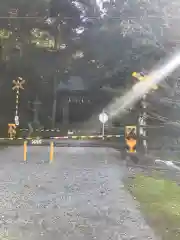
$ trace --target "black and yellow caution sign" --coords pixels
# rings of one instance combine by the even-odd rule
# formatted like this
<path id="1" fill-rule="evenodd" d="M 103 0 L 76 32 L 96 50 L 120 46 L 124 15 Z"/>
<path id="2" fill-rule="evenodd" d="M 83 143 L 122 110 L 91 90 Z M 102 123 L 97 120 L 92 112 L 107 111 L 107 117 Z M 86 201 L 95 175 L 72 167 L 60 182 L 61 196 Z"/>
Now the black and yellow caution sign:
<path id="1" fill-rule="evenodd" d="M 126 126 L 125 129 L 125 139 L 127 150 L 127 152 L 131 152 L 132 153 L 136 152 L 137 138 L 137 130 L 136 126 Z"/>
<path id="2" fill-rule="evenodd" d="M 13 123 L 9 123 L 8 126 L 8 137 L 12 139 L 14 139 L 16 136 L 16 125 Z"/>

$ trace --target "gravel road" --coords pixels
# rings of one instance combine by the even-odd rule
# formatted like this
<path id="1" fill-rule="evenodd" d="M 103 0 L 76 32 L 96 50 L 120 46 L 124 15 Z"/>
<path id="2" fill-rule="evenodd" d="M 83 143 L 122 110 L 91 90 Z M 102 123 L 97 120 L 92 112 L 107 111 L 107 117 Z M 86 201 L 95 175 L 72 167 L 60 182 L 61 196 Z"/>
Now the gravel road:
<path id="1" fill-rule="evenodd" d="M 55 148 L 55 158 L 53 163 L 49 164 L 48 159 L 48 147 L 32 146 L 28 148 L 28 163 L 23 163 L 23 151 L 22 147 L 12 147 L 1 151 L 0 160 L 0 239 L 37 240 L 90 240 L 94 239 L 101 240 L 156 240 L 153 231 L 148 227 L 138 209 L 137 203 L 133 200 L 131 196 L 124 188 L 122 181 L 123 176 L 125 173 L 125 166 L 120 159 L 120 154 L 112 148 L 59 147 Z"/>

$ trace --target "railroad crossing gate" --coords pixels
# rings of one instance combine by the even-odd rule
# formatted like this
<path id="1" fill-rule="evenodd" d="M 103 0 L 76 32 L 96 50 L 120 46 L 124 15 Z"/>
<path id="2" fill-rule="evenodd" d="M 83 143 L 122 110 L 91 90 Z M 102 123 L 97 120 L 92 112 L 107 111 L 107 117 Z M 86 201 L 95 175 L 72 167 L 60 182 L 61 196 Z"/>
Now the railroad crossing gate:
<path id="1" fill-rule="evenodd" d="M 12 139 L 15 138 L 16 134 L 16 125 L 13 123 L 9 123 L 8 126 L 8 137 Z"/>
<path id="2" fill-rule="evenodd" d="M 127 152 L 134 153 L 136 152 L 137 138 L 137 130 L 136 126 L 126 126 L 125 129 L 125 140 L 126 144 Z"/>

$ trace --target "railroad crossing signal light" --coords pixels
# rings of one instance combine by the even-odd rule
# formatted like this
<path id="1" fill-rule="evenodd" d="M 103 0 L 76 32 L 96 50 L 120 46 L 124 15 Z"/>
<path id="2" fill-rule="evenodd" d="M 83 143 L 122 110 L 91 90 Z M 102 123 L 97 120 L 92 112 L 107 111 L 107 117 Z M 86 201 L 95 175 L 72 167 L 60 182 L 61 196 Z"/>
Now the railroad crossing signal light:
<path id="1" fill-rule="evenodd" d="M 127 152 L 134 153 L 136 152 L 137 138 L 137 130 L 136 126 L 126 126 L 125 129 L 125 139 L 127 150 Z"/>
<path id="2" fill-rule="evenodd" d="M 140 81 L 146 81 L 151 79 L 149 78 L 145 75 L 142 73 L 133 72 L 132 75 L 134 77 Z M 157 90 L 158 89 L 158 85 L 153 85 L 152 88 L 153 90 Z"/>

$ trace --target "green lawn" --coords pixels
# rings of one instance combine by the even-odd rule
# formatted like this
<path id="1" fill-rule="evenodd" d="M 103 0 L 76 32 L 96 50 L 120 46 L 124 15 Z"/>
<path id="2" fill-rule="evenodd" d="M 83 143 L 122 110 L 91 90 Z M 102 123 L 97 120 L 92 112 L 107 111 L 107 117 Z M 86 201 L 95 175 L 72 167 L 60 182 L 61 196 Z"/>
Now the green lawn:
<path id="1" fill-rule="evenodd" d="M 174 182 L 167 180 L 165 180 L 157 176 L 153 177 L 149 177 L 141 175 L 137 175 L 128 186 L 129 189 L 134 197 L 140 202 L 140 206 L 148 222 L 155 230 L 159 235 L 161 235 L 163 240 L 180 240 L 180 187 Z"/>

